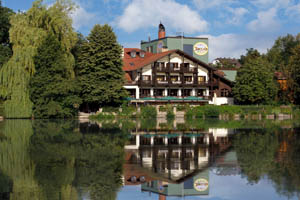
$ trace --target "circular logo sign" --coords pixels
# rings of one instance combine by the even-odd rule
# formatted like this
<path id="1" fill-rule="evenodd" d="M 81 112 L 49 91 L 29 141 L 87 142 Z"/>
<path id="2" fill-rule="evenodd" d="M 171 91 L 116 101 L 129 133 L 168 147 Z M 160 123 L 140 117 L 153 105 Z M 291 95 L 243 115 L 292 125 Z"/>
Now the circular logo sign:
<path id="1" fill-rule="evenodd" d="M 207 189 L 209 185 L 208 181 L 205 179 L 200 178 L 200 179 L 195 180 L 194 183 L 194 189 L 201 192 L 207 190 Z"/>
<path id="2" fill-rule="evenodd" d="M 162 182 L 159 181 L 157 187 L 159 192 L 164 192 L 164 188 L 165 189 L 162 183 Z"/>
<path id="3" fill-rule="evenodd" d="M 198 42 L 200 43 L 196 43 L 194 46 L 194 51 L 196 54 L 201 56 L 204 55 L 208 53 L 208 48 L 207 44 L 206 44 L 202 42 Z"/>
<path id="4" fill-rule="evenodd" d="M 159 41 L 157 45 L 157 51 L 158 53 L 162 52 L 163 45 L 163 41 Z"/>

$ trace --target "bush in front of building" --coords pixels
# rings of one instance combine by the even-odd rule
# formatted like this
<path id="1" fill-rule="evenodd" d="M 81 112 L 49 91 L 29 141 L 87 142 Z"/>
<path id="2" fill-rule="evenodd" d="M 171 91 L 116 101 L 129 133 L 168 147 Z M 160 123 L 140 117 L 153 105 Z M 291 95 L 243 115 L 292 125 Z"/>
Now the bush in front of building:
<path id="1" fill-rule="evenodd" d="M 142 105 L 141 110 L 139 117 L 144 119 L 155 118 L 157 117 L 157 112 L 155 107 L 151 106 L 143 106 Z"/>
<path id="2" fill-rule="evenodd" d="M 204 116 L 207 118 L 218 118 L 220 113 L 220 109 L 216 106 L 212 105 L 208 105 L 203 107 L 204 111 Z"/>

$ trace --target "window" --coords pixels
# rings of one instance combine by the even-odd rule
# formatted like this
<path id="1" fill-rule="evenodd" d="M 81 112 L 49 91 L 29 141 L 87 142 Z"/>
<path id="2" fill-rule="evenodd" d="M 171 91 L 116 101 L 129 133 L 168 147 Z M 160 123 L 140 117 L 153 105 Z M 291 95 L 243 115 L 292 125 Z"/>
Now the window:
<path id="1" fill-rule="evenodd" d="M 146 96 L 146 97 L 150 96 L 150 89 L 140 89 L 140 92 L 141 96 Z"/>
<path id="2" fill-rule="evenodd" d="M 191 93 L 192 95 L 192 90 L 190 89 L 184 89 L 183 92 L 183 96 L 192 96 Z"/>
<path id="3" fill-rule="evenodd" d="M 198 82 L 206 82 L 206 77 L 204 76 L 198 76 Z"/>
<path id="4" fill-rule="evenodd" d="M 143 58 L 145 57 L 145 52 L 144 51 L 140 51 L 140 57 Z"/>
<path id="5" fill-rule="evenodd" d="M 165 96 L 163 95 L 164 93 L 164 89 L 157 89 L 154 91 L 156 97 L 157 96 Z"/>
<path id="6" fill-rule="evenodd" d="M 179 80 L 179 76 L 171 76 L 171 81 L 174 82 L 180 81 Z"/>
<path id="7" fill-rule="evenodd" d="M 198 89 L 197 92 L 197 96 L 201 97 L 204 96 L 205 92 L 205 90 L 203 89 Z"/>
<path id="8" fill-rule="evenodd" d="M 150 81 L 151 80 L 151 76 L 149 75 L 143 75 L 142 78 L 142 80 L 146 81 Z"/>
<path id="9" fill-rule="evenodd" d="M 191 83 L 192 81 L 192 76 L 185 76 L 184 78 L 185 82 Z"/>
<path id="10" fill-rule="evenodd" d="M 169 96 L 178 96 L 178 90 L 176 89 L 171 89 L 169 90 L 170 94 Z"/>
<path id="11" fill-rule="evenodd" d="M 159 70 L 161 70 L 165 67 L 165 63 L 163 62 L 159 62 L 155 63 L 156 68 Z"/>
<path id="12" fill-rule="evenodd" d="M 146 51 L 149 52 L 153 53 L 153 46 L 148 46 L 147 48 L 146 46 Z"/>
<path id="13" fill-rule="evenodd" d="M 179 64 L 177 63 L 170 63 L 170 65 L 169 65 L 171 69 L 177 70 L 181 69 L 179 67 Z"/>
<path id="14" fill-rule="evenodd" d="M 229 90 L 227 89 L 221 89 L 221 97 L 228 97 L 229 95 Z"/>
<path id="15" fill-rule="evenodd" d="M 135 58 L 136 56 L 136 51 L 131 51 L 130 54 L 132 58 Z"/>
<path id="16" fill-rule="evenodd" d="M 158 75 L 157 77 L 157 81 L 165 81 L 165 76 L 163 75 Z"/>

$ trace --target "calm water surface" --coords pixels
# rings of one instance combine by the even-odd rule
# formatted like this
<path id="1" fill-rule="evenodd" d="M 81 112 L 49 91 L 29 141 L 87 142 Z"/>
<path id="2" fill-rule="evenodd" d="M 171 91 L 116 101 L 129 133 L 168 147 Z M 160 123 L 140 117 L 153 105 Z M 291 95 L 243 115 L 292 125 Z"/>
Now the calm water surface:
<path id="1" fill-rule="evenodd" d="M 96 122 L 24 120 L 7 120 L 0 123 L 0 200 L 115 200 L 113 199 L 128 200 L 207 199 L 211 200 L 252 199 L 276 200 L 287 199 L 300 199 L 300 131 L 298 123 L 290 121 L 225 121 L 211 120 L 207 121 L 199 120 L 188 121 L 180 120 L 147 120 L 139 121 L 129 120 Z"/>

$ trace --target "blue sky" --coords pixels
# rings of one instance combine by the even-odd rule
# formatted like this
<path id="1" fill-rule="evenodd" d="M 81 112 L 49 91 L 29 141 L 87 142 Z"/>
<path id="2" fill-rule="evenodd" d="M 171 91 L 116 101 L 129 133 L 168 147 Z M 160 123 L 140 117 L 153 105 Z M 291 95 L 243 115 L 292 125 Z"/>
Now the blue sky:
<path id="1" fill-rule="evenodd" d="M 165 25 L 168 36 L 175 35 L 179 32 L 184 32 L 185 36 L 205 36 L 209 38 L 209 45 L 210 49 L 209 54 L 211 60 L 217 57 L 238 57 L 245 52 L 246 48 L 255 48 L 262 52 L 266 52 L 273 44 L 275 39 L 280 36 L 284 36 L 289 33 L 295 35 L 299 33 L 300 17 L 300 0 L 73 0 L 78 6 L 77 10 L 73 13 L 74 28 L 85 35 L 88 35 L 93 26 L 98 23 L 111 25 L 117 35 L 119 42 L 125 47 L 139 47 L 140 40 L 147 40 L 148 36 L 156 40 L 158 25 L 160 21 Z M 33 0 L 1 0 L 4 5 L 15 10 L 26 10 L 30 8 Z M 51 0 L 45 0 L 44 3 L 51 3 Z"/>

